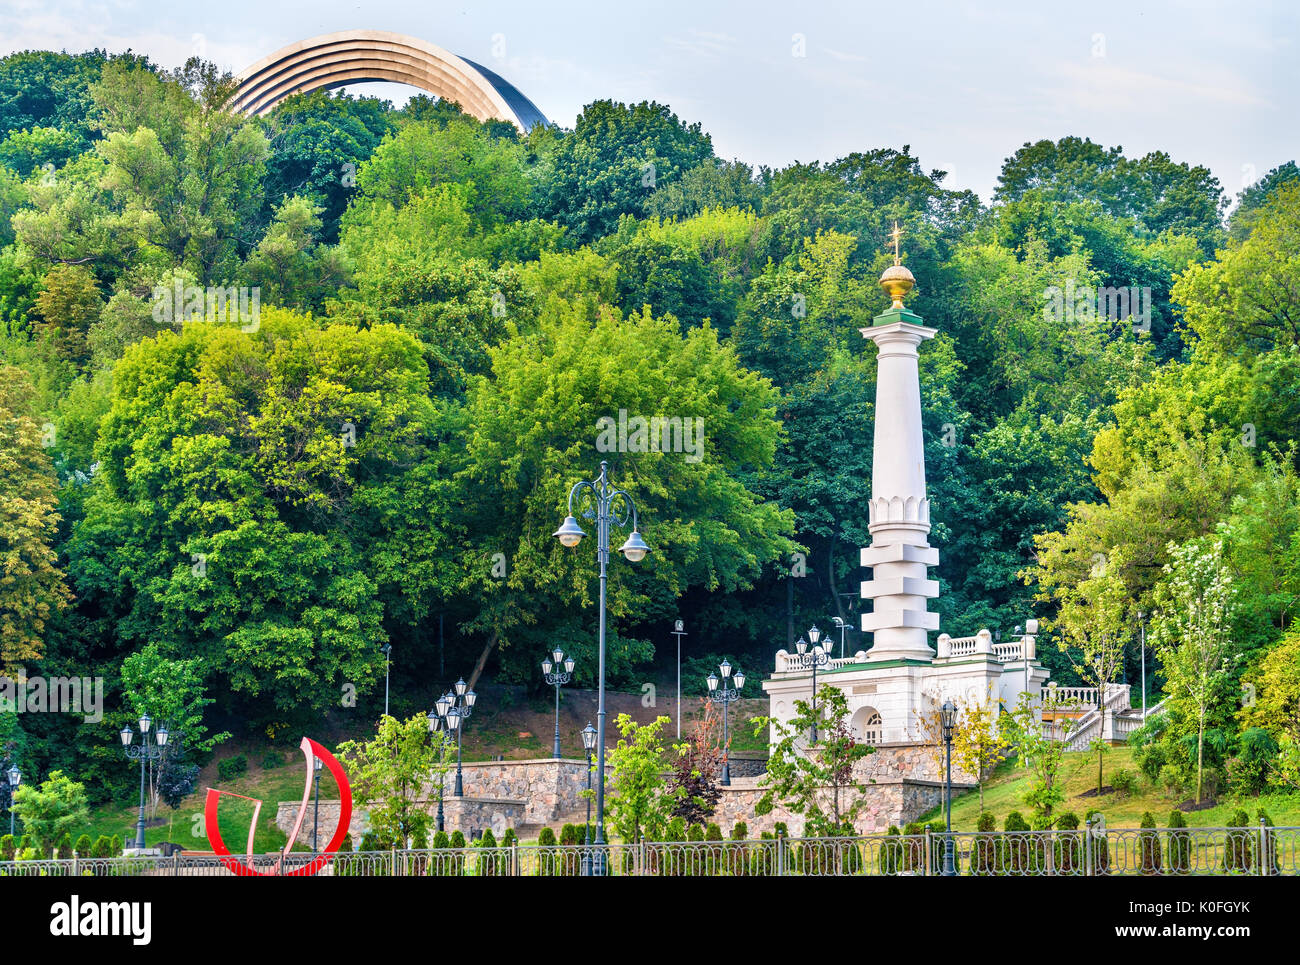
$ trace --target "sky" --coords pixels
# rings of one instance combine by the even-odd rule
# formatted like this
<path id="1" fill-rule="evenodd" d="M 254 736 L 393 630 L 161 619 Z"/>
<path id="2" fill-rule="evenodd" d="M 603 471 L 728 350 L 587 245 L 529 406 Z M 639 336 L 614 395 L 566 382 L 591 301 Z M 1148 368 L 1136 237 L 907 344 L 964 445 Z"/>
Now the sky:
<path id="1" fill-rule="evenodd" d="M 564 0 L 368 1 L 316 0 L 308 4 L 244 0 L 158 2 L 154 0 L 0 0 L 0 55 L 23 49 L 136 51 L 169 68 L 196 53 L 235 73 L 280 47 L 321 33 L 360 28 L 411 34 L 487 66 L 520 88 L 553 122 L 571 128 L 583 105 L 600 98 L 664 103 L 711 134 L 718 156 L 774 166 L 841 157 L 854 151 L 909 145 L 927 170 L 948 170 L 948 187 L 975 190 L 988 201 L 1004 159 L 1026 141 L 1075 135 L 1122 147 L 1131 157 L 1162 149 L 1176 160 L 1208 166 L 1231 196 L 1278 164 L 1300 157 L 1300 4 L 1248 2 L 985 2 L 780 2 L 710 3 L 703 0 L 568 2 Z M 365 85 L 352 89 L 402 102 L 413 91 L 394 85 Z"/>

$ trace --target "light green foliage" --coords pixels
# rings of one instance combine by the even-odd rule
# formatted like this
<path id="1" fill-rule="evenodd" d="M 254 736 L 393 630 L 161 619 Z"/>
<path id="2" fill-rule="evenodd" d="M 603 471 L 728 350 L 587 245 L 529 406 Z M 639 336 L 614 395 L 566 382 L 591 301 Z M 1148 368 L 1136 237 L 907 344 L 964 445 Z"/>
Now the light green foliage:
<path id="1" fill-rule="evenodd" d="M 34 837 L 44 855 L 49 856 L 63 836 L 84 826 L 89 817 L 85 787 L 56 769 L 40 784 L 24 784 L 15 792 L 12 805 L 14 812 L 28 834 Z"/>
<path id="2" fill-rule="evenodd" d="M 371 831 L 377 836 L 377 846 L 381 848 L 405 848 L 416 834 L 428 834 L 431 817 L 425 802 L 427 788 L 449 771 L 454 750 L 444 732 L 430 733 L 427 715 L 418 714 L 404 721 L 386 715 L 381 718 L 376 736 L 368 741 L 349 741 L 339 746 L 338 755 L 346 768 L 357 804 L 368 811 Z"/>
<path id="3" fill-rule="evenodd" d="M 824 684 L 817 696 L 816 711 L 810 701 L 794 700 L 795 715 L 788 723 L 769 718 L 755 718 L 755 733 L 761 733 L 770 727 L 776 739 L 761 786 L 764 790 L 754 809 L 759 815 L 768 814 L 777 806 L 804 817 L 806 835 L 811 836 L 835 836 L 853 832 L 853 825 L 866 802 L 863 795 L 868 787 L 854 775 L 855 763 L 875 751 L 871 745 L 858 742 L 849 731 L 847 701 L 843 690 Z M 804 754 L 814 724 L 817 728 L 820 753 Z"/>
<path id="4" fill-rule="evenodd" d="M 626 843 L 663 840 L 677 798 L 668 789 L 663 775 L 670 765 L 669 749 L 661 730 L 671 719 L 662 715 L 646 726 L 638 724 L 626 714 L 620 714 L 614 721 L 621 738 L 608 755 L 607 765 L 608 795 L 606 799 L 607 814 L 613 833 Z"/>

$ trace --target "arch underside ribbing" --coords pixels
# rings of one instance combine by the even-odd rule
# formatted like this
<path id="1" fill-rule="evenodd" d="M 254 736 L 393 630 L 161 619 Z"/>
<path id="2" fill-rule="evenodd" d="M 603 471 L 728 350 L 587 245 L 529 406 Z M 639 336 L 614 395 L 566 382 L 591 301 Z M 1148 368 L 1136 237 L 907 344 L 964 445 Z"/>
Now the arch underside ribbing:
<path id="1" fill-rule="evenodd" d="M 239 113 L 264 116 L 291 94 L 321 90 L 331 90 L 357 83 L 380 81 L 407 84 L 446 99 L 457 101 L 462 109 L 479 120 L 499 119 L 513 122 L 525 131 L 538 123 L 547 124 L 546 118 L 524 95 L 497 74 L 424 41 L 380 31 L 359 31 L 325 35 L 285 47 L 246 69 L 237 79 L 239 84 L 232 106 Z"/>

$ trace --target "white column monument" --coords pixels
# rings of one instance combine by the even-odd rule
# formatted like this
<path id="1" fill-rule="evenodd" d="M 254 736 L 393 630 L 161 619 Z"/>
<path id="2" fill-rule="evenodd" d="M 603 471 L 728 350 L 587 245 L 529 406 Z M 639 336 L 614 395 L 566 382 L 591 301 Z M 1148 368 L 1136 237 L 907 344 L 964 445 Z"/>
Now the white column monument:
<path id="1" fill-rule="evenodd" d="M 879 347 L 869 528 L 873 544 L 861 550 L 861 566 L 872 568 L 872 579 L 861 583 L 861 597 L 873 600 L 873 611 L 862 615 L 862 630 L 874 633 L 874 644 L 868 652 L 868 661 L 907 660 L 930 663 L 935 653 L 927 643 L 927 631 L 939 629 L 939 615 L 927 611 L 927 600 L 938 596 L 938 582 L 927 577 L 927 567 L 938 566 L 938 550 L 929 546 L 930 516 L 926 487 L 918 366 L 918 345 L 938 332 L 921 324 L 921 318 L 904 307 L 903 299 L 915 284 L 911 272 L 901 264 L 898 245 L 901 231 L 894 225 L 895 263 L 883 273 L 880 283 L 892 300 L 891 307 L 860 332 Z"/>

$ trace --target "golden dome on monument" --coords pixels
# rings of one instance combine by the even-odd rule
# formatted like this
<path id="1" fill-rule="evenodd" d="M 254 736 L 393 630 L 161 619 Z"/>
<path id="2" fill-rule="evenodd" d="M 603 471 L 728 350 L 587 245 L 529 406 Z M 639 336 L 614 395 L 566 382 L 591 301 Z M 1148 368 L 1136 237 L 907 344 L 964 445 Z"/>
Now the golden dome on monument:
<path id="1" fill-rule="evenodd" d="M 903 309 L 903 298 L 914 288 L 915 280 L 910 270 L 899 263 L 886 268 L 879 281 L 881 287 L 892 300 L 891 309 Z"/>

